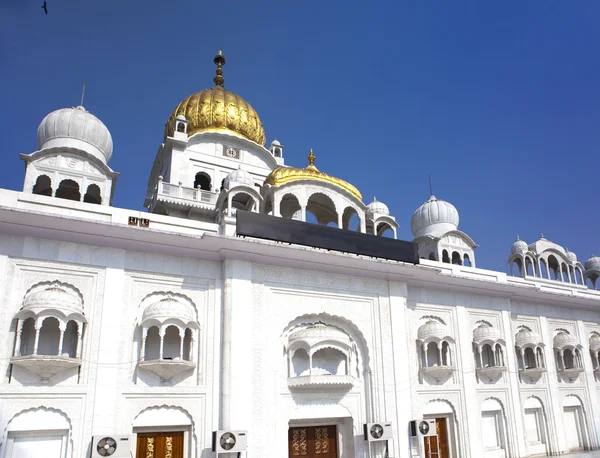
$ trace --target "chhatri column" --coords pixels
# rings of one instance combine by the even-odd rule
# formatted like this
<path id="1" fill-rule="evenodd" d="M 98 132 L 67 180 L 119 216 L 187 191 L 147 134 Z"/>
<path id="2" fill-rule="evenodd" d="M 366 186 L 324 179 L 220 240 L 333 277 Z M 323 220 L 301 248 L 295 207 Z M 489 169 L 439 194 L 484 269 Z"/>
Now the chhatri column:
<path id="1" fill-rule="evenodd" d="M 13 352 L 13 356 L 16 357 L 21 356 L 20 353 L 21 342 L 22 336 L 22 332 L 24 324 L 24 320 L 17 319 L 17 333 L 15 347 Z"/>

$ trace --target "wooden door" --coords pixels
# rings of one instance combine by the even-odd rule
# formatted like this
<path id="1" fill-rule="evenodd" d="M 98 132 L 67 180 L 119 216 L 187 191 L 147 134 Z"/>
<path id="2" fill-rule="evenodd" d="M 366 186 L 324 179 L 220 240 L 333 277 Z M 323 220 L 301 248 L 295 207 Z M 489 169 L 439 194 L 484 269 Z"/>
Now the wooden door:
<path id="1" fill-rule="evenodd" d="M 314 427 L 304 427 L 290 428 L 288 437 L 289 447 L 289 457 L 322 458 L 337 458 L 337 441 L 336 426 L 318 426 Z"/>
<path id="2" fill-rule="evenodd" d="M 137 449 L 136 458 L 183 458 L 183 432 L 166 432 L 164 433 L 139 433 L 137 436 Z"/>
<path id="3" fill-rule="evenodd" d="M 437 436 L 423 437 L 424 442 L 425 458 L 450 458 L 446 418 L 436 418 L 436 432 Z"/>

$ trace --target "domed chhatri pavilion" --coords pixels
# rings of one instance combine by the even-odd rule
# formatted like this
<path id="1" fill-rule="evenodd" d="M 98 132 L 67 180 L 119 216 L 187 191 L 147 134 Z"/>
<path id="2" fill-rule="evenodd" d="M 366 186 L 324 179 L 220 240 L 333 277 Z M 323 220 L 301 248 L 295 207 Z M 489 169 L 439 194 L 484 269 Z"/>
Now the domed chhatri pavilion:
<path id="1" fill-rule="evenodd" d="M 38 150 L 20 156 L 26 163 L 23 191 L 0 190 L 1 334 L 5 340 L 0 351 L 0 458 L 73 458 L 77 457 L 192 458 L 223 457 L 385 458 L 504 458 L 553 455 L 600 448 L 600 256 L 580 262 L 576 254 L 542 236 L 532 244 L 518 238 L 507 250 L 507 272 L 488 271 L 475 263 L 476 242 L 460 227 L 457 206 L 431 195 L 410 218 L 413 241 L 398 240 L 398 227 L 409 219 L 374 197 L 369 204 L 353 184 L 319 169 L 315 152 L 284 154 L 284 144 L 273 138 L 270 144 L 258 114 L 245 99 L 225 89 L 224 56 L 218 52 L 213 87 L 186 97 L 171 113 L 149 174 L 143 211 L 112 207 L 118 174 L 109 167 L 114 144 L 108 126 L 82 106 L 54 110 L 42 120 L 37 130 Z M 410 423 L 427 419 L 430 436 Z"/>

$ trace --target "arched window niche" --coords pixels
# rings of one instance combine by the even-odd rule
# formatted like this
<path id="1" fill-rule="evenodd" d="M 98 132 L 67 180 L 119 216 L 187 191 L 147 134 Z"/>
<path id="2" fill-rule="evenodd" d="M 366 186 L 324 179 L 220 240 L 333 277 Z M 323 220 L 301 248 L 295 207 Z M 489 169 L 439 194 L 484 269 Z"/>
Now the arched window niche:
<path id="1" fill-rule="evenodd" d="M 473 333 L 473 343 L 475 355 L 477 377 L 479 381 L 496 381 L 506 370 L 505 353 L 506 343 L 502 336 L 500 330 L 494 327 L 490 323 L 484 322 L 479 322 Z"/>
<path id="2" fill-rule="evenodd" d="M 169 385 L 174 378 L 193 371 L 196 367 L 194 347 L 199 329 L 196 308 L 188 298 L 182 295 L 171 293 L 153 293 L 145 298 L 141 305 L 145 305 L 140 322 L 141 332 L 140 355 L 138 365 L 138 369 L 152 374 L 158 377 L 163 385 Z"/>
<path id="3" fill-rule="evenodd" d="M 102 202 L 101 193 L 100 187 L 96 184 L 90 184 L 87 189 L 86 193 L 84 196 L 83 201 L 87 203 L 98 204 L 99 206 Z"/>
<path id="4" fill-rule="evenodd" d="M 553 345 L 555 353 L 557 371 L 559 378 L 567 382 L 574 382 L 584 370 L 583 365 L 582 352 L 582 348 L 577 339 L 566 330 L 558 330 L 553 340 Z"/>
<path id="5" fill-rule="evenodd" d="M 60 182 L 59 186 L 56 191 L 55 197 L 64 199 L 69 200 L 77 201 L 81 201 L 81 196 L 79 184 L 75 181 L 70 179 L 65 179 Z"/>
<path id="6" fill-rule="evenodd" d="M 357 375 L 352 368 L 356 366 L 357 360 L 356 346 L 350 336 L 340 328 L 320 322 L 316 322 L 296 329 L 290 334 L 287 340 L 286 351 L 288 363 L 288 388 L 293 389 L 299 389 L 320 386 L 325 386 L 333 388 L 348 389 L 355 385 Z"/>
<path id="7" fill-rule="evenodd" d="M 452 353 L 454 344 L 454 340 L 450 335 L 449 329 L 440 319 L 428 318 L 426 322 L 418 328 L 418 335 L 417 342 L 420 358 L 420 372 L 421 376 L 427 376 L 439 383 L 444 381 L 450 377 L 456 370 L 453 359 Z"/>
<path id="8" fill-rule="evenodd" d="M 52 196 L 52 190 L 51 179 L 46 175 L 41 175 L 37 177 L 35 185 L 33 186 L 32 193 L 34 194 L 48 196 Z"/>
<path id="9" fill-rule="evenodd" d="M 539 335 L 523 325 L 515 335 L 515 348 L 520 376 L 522 381 L 535 382 L 547 371 L 544 354 L 544 345 Z"/>
<path id="10" fill-rule="evenodd" d="M 15 316 L 16 322 L 16 336 L 11 363 L 15 366 L 23 368 L 39 376 L 43 384 L 47 384 L 49 379 L 60 372 L 80 366 L 84 328 L 87 321 L 84 315 L 82 295 L 76 288 L 68 284 L 56 281 L 40 283 L 29 289 L 25 295 L 22 308 Z"/>

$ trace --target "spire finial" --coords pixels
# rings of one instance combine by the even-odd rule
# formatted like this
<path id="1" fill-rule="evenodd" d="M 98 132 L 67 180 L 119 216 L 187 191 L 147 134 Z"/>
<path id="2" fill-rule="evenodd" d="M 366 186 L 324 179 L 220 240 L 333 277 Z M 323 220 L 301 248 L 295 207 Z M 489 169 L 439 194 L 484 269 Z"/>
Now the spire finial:
<path id="1" fill-rule="evenodd" d="M 80 106 L 83 106 L 84 97 L 86 85 L 86 80 L 84 80 L 82 88 L 81 100 L 80 101 Z"/>
<path id="2" fill-rule="evenodd" d="M 517 235 L 516 238 L 517 241 L 521 240 L 520 239 L 519 235 Z"/>
<path id="3" fill-rule="evenodd" d="M 543 232 L 542 234 L 541 232 L 540 237 L 541 239 L 545 239 Z"/>
<path id="4" fill-rule="evenodd" d="M 432 188 L 432 184 L 431 175 L 429 175 L 429 181 L 430 193 L 430 197 L 433 196 Z"/>
<path id="5" fill-rule="evenodd" d="M 311 147 L 310 152 L 308 157 L 309 167 L 314 167 L 315 158 L 316 158 L 313 152 L 312 148 Z"/>
<path id="6" fill-rule="evenodd" d="M 226 60 L 222 53 L 222 50 L 219 50 L 217 55 L 214 57 L 213 61 L 217 66 L 216 75 L 213 80 L 216 86 L 223 87 L 224 83 L 224 79 L 222 75 L 223 73 L 222 66 L 226 64 Z"/>

